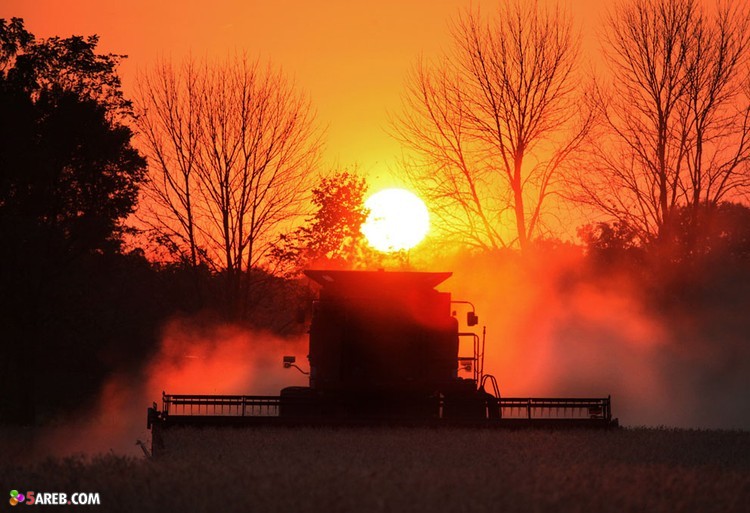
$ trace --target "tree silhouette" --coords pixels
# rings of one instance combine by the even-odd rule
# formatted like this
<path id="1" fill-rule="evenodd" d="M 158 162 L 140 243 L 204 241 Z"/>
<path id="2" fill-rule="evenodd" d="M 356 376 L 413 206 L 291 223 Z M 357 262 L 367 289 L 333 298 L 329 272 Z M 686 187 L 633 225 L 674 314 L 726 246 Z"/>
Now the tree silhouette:
<path id="1" fill-rule="evenodd" d="M 145 161 L 129 143 L 133 133 L 116 119 L 129 104 L 122 97 L 115 68 L 118 60 L 115 56 L 100 56 L 95 53 L 96 36 L 85 39 L 78 37 L 37 41 L 23 29 L 23 22 L 15 18 L 10 25 L 1 20 L 3 51 L 0 62 L 12 63 L 0 72 L 0 105 L 4 114 L 0 122 L 0 218 L 8 230 L 24 226 L 24 233 L 31 237 L 44 231 L 48 243 L 68 252 L 105 251 L 109 245 L 117 246 L 123 229 L 122 222 L 134 209 L 139 185 L 144 179 Z"/>
<path id="2" fill-rule="evenodd" d="M 12 65 L 15 58 L 19 51 L 25 50 L 34 40 L 33 35 L 26 30 L 22 19 L 18 18 L 12 18 L 9 23 L 6 19 L 0 19 L 0 72 L 4 72 L 8 67 Z"/>
<path id="3" fill-rule="evenodd" d="M 3 361 L 0 372 L 3 397 L 14 397 L 13 404 L 0 404 L 0 416 L 29 421 L 35 418 L 34 408 L 42 394 L 47 400 L 70 388 L 63 382 L 51 387 L 48 378 L 62 374 L 73 380 L 74 368 L 80 371 L 78 379 L 95 381 L 97 360 L 92 356 L 103 341 L 92 336 L 98 321 L 89 317 L 102 305 L 90 301 L 104 284 L 94 277 L 107 275 L 106 260 L 119 254 L 126 217 L 134 211 L 139 187 L 145 176 L 145 161 L 131 145 L 132 131 L 121 122 L 128 106 L 121 94 L 115 68 L 117 57 L 96 55 L 96 37 L 37 40 L 24 29 L 22 20 L 12 19 L 10 24 L 0 19 L 0 258 L 0 322 L 3 328 Z"/>
<path id="4" fill-rule="evenodd" d="M 267 259 L 271 244 L 281 230 L 299 214 L 317 164 L 320 141 L 309 102 L 279 71 L 241 56 L 222 62 L 186 63 L 178 69 L 164 62 L 139 79 L 138 124 L 151 161 L 149 186 L 146 190 L 149 210 L 141 216 L 160 237 L 168 239 L 172 246 L 196 266 L 200 260 L 225 276 L 226 312 L 235 317 L 246 314 L 253 270 Z"/>
<path id="5" fill-rule="evenodd" d="M 0 218 L 6 229 L 24 227 L 15 241 L 18 245 L 43 235 L 48 248 L 55 247 L 60 256 L 74 257 L 83 253 L 118 249 L 123 228 L 122 222 L 134 209 L 139 184 L 144 176 L 145 161 L 130 144 L 131 132 L 127 127 L 110 123 L 104 106 L 88 99 L 82 99 L 72 92 L 44 90 L 35 102 L 21 94 L 0 93 L 0 102 L 5 113 L 0 144 L 3 172 L 0 181 Z"/>
<path id="6" fill-rule="evenodd" d="M 304 269 L 324 267 L 352 268 L 363 262 L 368 251 L 363 242 L 363 236 L 360 230 L 369 213 L 364 205 L 364 199 L 368 186 L 365 178 L 349 172 L 343 171 L 321 179 L 320 183 L 312 191 L 312 203 L 316 210 L 305 225 L 288 234 L 282 234 L 272 251 L 273 257 L 287 274 L 295 275 Z"/>
<path id="7" fill-rule="evenodd" d="M 419 63 L 409 81 L 403 114 L 395 120 L 396 137 L 418 156 L 404 163 L 415 187 L 430 203 L 441 222 L 436 224 L 448 235 L 477 247 L 491 249 L 516 244 L 523 249 L 540 228 L 544 203 L 557 189 L 558 174 L 580 145 L 591 121 L 586 115 L 579 119 L 580 105 L 576 105 L 574 71 L 578 47 L 568 15 L 558 10 L 545 10 L 533 2 L 516 1 L 501 5 L 496 16 L 485 20 L 477 10 L 460 17 L 453 30 L 453 51 L 436 64 Z M 514 221 L 514 227 L 505 226 L 502 218 L 507 212 Z"/>
<path id="8" fill-rule="evenodd" d="M 750 185 L 748 166 L 750 155 L 750 98 L 748 94 L 747 58 L 750 41 L 750 11 L 738 3 L 724 3 L 713 12 L 706 11 L 694 0 L 633 0 L 616 9 L 609 19 L 605 42 L 610 75 L 607 86 L 601 88 L 598 101 L 604 127 L 592 148 L 592 163 L 579 178 L 580 199 L 637 230 L 642 239 L 671 239 L 665 231 L 676 225 L 671 218 L 679 207 L 691 204 L 697 221 L 698 210 L 738 198 Z"/>

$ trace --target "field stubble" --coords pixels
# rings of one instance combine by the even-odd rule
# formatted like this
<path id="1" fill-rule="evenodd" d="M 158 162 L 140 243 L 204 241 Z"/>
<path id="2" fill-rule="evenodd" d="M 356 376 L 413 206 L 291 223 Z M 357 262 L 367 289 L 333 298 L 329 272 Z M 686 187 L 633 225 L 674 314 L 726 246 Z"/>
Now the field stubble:
<path id="1" fill-rule="evenodd" d="M 171 431 L 166 441 L 169 454 L 153 460 L 114 455 L 50 459 L 29 464 L 5 462 L 0 469 L 0 480 L 8 488 L 64 492 L 85 491 L 100 492 L 102 504 L 97 511 L 214 511 L 367 512 L 393 511 L 614 512 L 746 511 L 750 500 L 750 432 L 652 429 L 624 429 L 608 431 L 520 431 L 453 429 L 303 429 L 210 430 L 178 429 Z"/>

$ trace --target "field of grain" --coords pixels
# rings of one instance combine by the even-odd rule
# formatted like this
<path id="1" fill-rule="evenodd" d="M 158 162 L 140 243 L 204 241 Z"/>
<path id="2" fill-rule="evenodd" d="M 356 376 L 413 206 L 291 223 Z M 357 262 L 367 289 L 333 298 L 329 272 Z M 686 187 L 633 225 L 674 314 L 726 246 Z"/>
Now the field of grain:
<path id="1" fill-rule="evenodd" d="M 363 429 L 345 430 L 308 428 L 273 430 L 174 430 L 167 441 L 172 454 L 153 460 L 111 454 L 85 458 L 49 459 L 25 465 L 4 460 L 0 467 L 0 482 L 7 489 L 59 492 L 99 492 L 102 504 L 96 510 L 117 512 L 216 511 L 277 512 L 375 512 L 398 511 L 431 512 L 539 512 L 710 512 L 747 511 L 750 504 L 750 432 L 649 429 L 623 429 L 604 432 L 586 431 L 538 431 L 394 429 Z"/>

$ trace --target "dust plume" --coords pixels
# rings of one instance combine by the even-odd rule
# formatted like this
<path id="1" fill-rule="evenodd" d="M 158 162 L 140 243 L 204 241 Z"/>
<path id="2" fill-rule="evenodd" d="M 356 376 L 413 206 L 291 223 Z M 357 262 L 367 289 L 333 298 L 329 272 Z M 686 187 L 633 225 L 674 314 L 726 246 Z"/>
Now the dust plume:
<path id="1" fill-rule="evenodd" d="M 658 274 L 643 279 L 641 274 L 613 266 L 605 273 L 595 273 L 589 260 L 576 249 L 521 256 L 512 253 L 459 258 L 441 265 L 454 270 L 454 276 L 441 287 L 453 292 L 453 299 L 468 299 L 476 305 L 481 325 L 488 326 L 485 372 L 496 375 L 503 396 L 550 396 L 595 397 L 612 395 L 613 412 L 625 426 L 670 426 L 688 428 L 750 428 L 750 406 L 745 396 L 750 387 L 750 345 L 747 340 L 748 322 L 742 311 L 747 302 L 736 304 L 726 298 L 720 301 L 702 297 L 692 305 L 679 293 L 657 295 L 653 291 L 666 288 Z"/>
<path id="2" fill-rule="evenodd" d="M 675 281 L 657 268 L 636 269 L 610 264 L 603 273 L 578 249 L 532 253 L 522 256 L 514 252 L 448 258 L 421 270 L 454 272 L 454 276 L 438 287 L 453 294 L 453 300 L 471 300 L 487 330 L 485 372 L 496 375 L 503 396 L 612 397 L 613 414 L 626 426 L 666 426 L 688 428 L 750 428 L 750 404 L 745 396 L 750 388 L 749 299 L 736 275 L 697 276 L 692 286 L 688 281 Z M 102 389 L 97 407 L 76 423 L 40 431 L 34 452 L 40 455 L 92 454 L 111 451 L 139 456 L 136 438 L 148 442 L 150 436 L 146 428 L 146 407 L 156 401 L 159 408 L 162 390 L 175 394 L 242 394 L 275 395 L 285 386 L 305 385 L 308 378 L 294 370 L 281 368 L 282 355 L 294 355 L 303 362 L 308 348 L 305 334 L 289 340 L 227 324 L 189 319 L 174 319 L 164 327 L 159 348 L 140 372 L 115 374 Z M 455 305 L 461 319 L 466 305 Z"/>
<path id="3" fill-rule="evenodd" d="M 159 349 L 142 370 L 136 373 L 122 373 L 111 377 L 101 390 L 96 406 L 92 410 L 81 415 L 79 420 L 48 428 L 39 428 L 35 434 L 36 442 L 31 457 L 62 456 L 77 454 L 91 455 L 109 452 L 138 456 L 142 454 L 135 441 L 140 439 L 149 445 L 150 434 L 146 428 L 146 408 L 155 401 L 160 409 L 162 392 L 178 394 L 277 395 L 284 386 L 306 385 L 307 377 L 292 369 L 282 369 L 282 355 L 295 355 L 302 360 L 307 352 L 306 339 L 302 336 L 285 339 L 266 332 L 259 332 L 229 324 L 183 318 L 172 320 L 164 327 Z"/>

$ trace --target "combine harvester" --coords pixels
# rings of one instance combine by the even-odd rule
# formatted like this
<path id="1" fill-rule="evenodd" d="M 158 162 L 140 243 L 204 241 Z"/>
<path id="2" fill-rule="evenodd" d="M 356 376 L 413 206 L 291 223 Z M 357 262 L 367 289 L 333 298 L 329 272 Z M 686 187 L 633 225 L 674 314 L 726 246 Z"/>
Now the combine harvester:
<path id="1" fill-rule="evenodd" d="M 495 376 L 484 373 L 485 332 L 481 337 L 468 329 L 479 324 L 474 306 L 466 301 L 452 301 L 450 293 L 436 291 L 435 287 L 450 277 L 453 273 L 417 272 L 375 272 L 310 270 L 304 273 L 321 286 L 319 299 L 314 301 L 309 332 L 309 387 L 284 387 L 278 396 L 204 395 L 183 395 L 163 394 L 161 411 L 156 404 L 148 410 L 147 425 L 152 431 L 153 450 L 157 453 L 162 449 L 164 432 L 175 426 L 276 426 L 321 425 L 338 426 L 377 425 L 524 427 L 616 427 L 619 421 L 612 418 L 610 398 L 511 398 L 501 396 Z M 454 304 L 468 309 L 465 330 L 461 329 L 454 310 Z M 308 373 L 296 365 L 293 356 L 285 356 L 282 365 Z M 473 378 L 458 377 L 459 369 L 473 372 Z M 472 353 L 463 355 L 458 350 L 471 349 Z"/>

